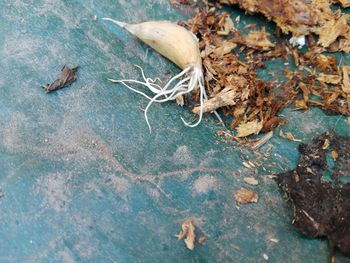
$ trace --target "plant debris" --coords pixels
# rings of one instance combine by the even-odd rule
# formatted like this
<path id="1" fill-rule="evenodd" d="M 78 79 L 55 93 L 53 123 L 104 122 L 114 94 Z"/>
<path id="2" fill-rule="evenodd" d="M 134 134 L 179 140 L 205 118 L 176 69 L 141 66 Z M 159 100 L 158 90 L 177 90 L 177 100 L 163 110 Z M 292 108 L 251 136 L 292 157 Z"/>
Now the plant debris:
<path id="1" fill-rule="evenodd" d="M 259 198 L 258 194 L 252 191 L 248 190 L 244 188 L 241 188 L 236 192 L 234 196 L 237 204 L 240 205 L 250 203 L 254 203 L 258 202 Z"/>
<path id="2" fill-rule="evenodd" d="M 262 0 L 258 1 L 252 0 L 219 0 L 218 2 L 223 4 L 236 5 L 250 13 L 261 13 L 268 19 L 274 21 L 284 34 L 292 33 L 293 37 L 307 36 L 315 33 L 319 38 L 317 43 L 321 48 L 326 48 L 331 51 L 341 51 L 350 52 L 350 27 L 348 23 L 350 15 L 345 13 L 340 9 L 334 11 L 330 8 L 334 1 L 330 0 L 316 1 L 284 0 Z M 344 7 L 348 7 L 350 3 L 348 0 L 337 0 Z"/>
<path id="3" fill-rule="evenodd" d="M 249 142 L 250 147 L 253 149 L 257 149 L 263 145 L 270 140 L 273 136 L 273 131 L 271 131 L 267 133 L 262 137 L 256 140 L 252 141 Z"/>
<path id="4" fill-rule="evenodd" d="M 222 111 L 230 130 L 236 130 L 235 139 L 272 131 L 277 127 L 283 126 L 286 122 L 279 115 L 280 111 L 285 107 L 291 104 L 295 104 L 295 110 L 307 110 L 311 107 L 320 107 L 328 114 L 340 114 L 350 116 L 350 66 L 340 66 L 335 56 L 328 56 L 321 54 L 327 49 L 346 51 L 347 39 L 350 35 L 347 24 L 342 26 L 346 29 L 339 31 L 334 41 L 321 37 L 331 23 L 338 24 L 348 17 L 340 12 L 335 13 L 329 9 L 329 1 L 314 1 L 310 4 L 298 1 L 277 0 L 267 3 L 267 1 L 221 0 L 214 3 L 205 2 L 205 8 L 198 8 L 193 18 L 180 24 L 192 31 L 199 39 L 199 44 L 203 65 L 205 85 L 208 98 L 204 103 L 204 112 Z M 239 19 L 233 21 L 227 13 L 221 12 L 219 3 L 238 5 L 251 13 L 261 12 L 273 20 L 287 32 L 292 32 L 300 45 L 302 36 L 311 48 L 303 53 L 296 48 L 291 47 L 288 42 L 277 38 L 276 44 L 270 40 L 265 28 L 257 29 L 255 25 L 248 25 L 244 27 L 250 32 L 243 34 L 235 25 Z M 292 57 L 298 69 L 294 71 L 285 71 L 286 82 L 259 80 L 257 71 L 265 67 L 265 61 L 277 58 L 286 60 L 288 56 Z M 310 33 L 320 33 L 320 44 L 315 43 Z M 326 9 L 323 16 L 327 16 L 326 22 L 316 16 L 320 14 L 322 8 Z M 193 96 L 194 102 L 200 102 L 200 94 L 198 90 Z M 195 106 L 192 110 L 195 114 L 200 114 L 200 106 Z M 299 141 L 290 134 L 286 134 L 287 138 Z M 274 72 L 270 72 L 270 76 L 277 78 Z M 325 34 L 330 37 L 334 32 Z M 272 134 L 266 137 L 267 141 Z"/>
<path id="5" fill-rule="evenodd" d="M 199 244 L 204 245 L 204 244 L 206 241 L 206 236 L 203 234 L 199 237 L 198 242 Z"/>
<path id="6" fill-rule="evenodd" d="M 241 249 L 240 247 L 232 243 L 230 243 L 229 246 L 234 249 L 238 251 L 242 250 Z"/>
<path id="7" fill-rule="evenodd" d="M 188 249 L 193 250 L 195 245 L 195 228 L 191 219 L 188 219 L 182 223 L 182 229 L 177 236 L 179 241 L 180 240 L 181 240 L 185 237 L 184 241 Z"/>
<path id="8" fill-rule="evenodd" d="M 43 88 L 47 93 L 50 92 L 66 87 L 73 83 L 73 82 L 77 80 L 77 77 L 76 73 L 79 66 L 72 68 L 72 69 L 67 66 L 67 65 L 64 65 L 61 70 L 59 78 L 50 84 L 46 84 Z"/>
<path id="9" fill-rule="evenodd" d="M 294 207 L 294 212 L 293 225 L 306 236 L 313 237 L 328 237 L 332 255 L 334 253 L 333 249 L 336 248 L 345 253 L 350 253 L 350 202 L 350 185 L 349 181 L 350 161 L 350 137 L 342 137 L 333 132 L 329 132 L 317 136 L 308 144 L 300 144 L 299 148 L 300 156 L 298 163 L 295 169 L 278 175 L 276 179 L 278 183 L 287 194 Z M 337 153 L 336 158 L 332 158 L 332 151 Z M 333 164 L 329 161 L 333 159 Z M 346 181 L 342 181 L 345 177 Z"/>
<path id="10" fill-rule="evenodd" d="M 250 185 L 255 185 L 253 186 L 258 185 L 258 181 L 253 177 L 246 177 L 242 180 L 244 180 L 244 182 Z"/>
<path id="11" fill-rule="evenodd" d="M 290 141 L 301 142 L 301 140 L 300 139 L 296 139 L 292 133 L 290 132 L 285 132 L 285 134 L 282 130 L 282 128 L 279 133 L 279 137 L 280 136 L 283 138 L 290 140 Z"/>

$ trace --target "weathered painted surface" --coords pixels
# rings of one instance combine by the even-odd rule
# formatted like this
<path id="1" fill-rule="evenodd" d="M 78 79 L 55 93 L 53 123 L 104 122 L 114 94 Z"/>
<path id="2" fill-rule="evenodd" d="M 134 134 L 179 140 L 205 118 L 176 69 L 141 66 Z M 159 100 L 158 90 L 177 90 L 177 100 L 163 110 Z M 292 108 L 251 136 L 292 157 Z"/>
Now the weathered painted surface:
<path id="1" fill-rule="evenodd" d="M 108 83 L 107 78 L 130 77 L 141 76 L 133 64 L 142 65 L 149 76 L 166 78 L 179 71 L 173 65 L 123 31 L 99 19 L 104 16 L 131 22 L 153 19 L 178 19 L 185 16 L 166 1 L 56 0 L 22 0 L 10 1 L 0 0 L 0 187 L 4 195 L 0 200 L 0 262 L 251 262 L 264 262 L 263 254 L 268 255 L 270 262 L 324 262 L 328 255 L 327 244 L 319 240 L 305 239 L 290 227 L 291 210 L 275 184 L 267 175 L 295 165 L 297 143 L 287 141 L 277 136 L 255 153 L 231 143 L 220 142 L 214 133 L 220 128 L 212 117 L 207 117 L 199 127 L 191 129 L 182 125 L 180 116 L 191 118 L 190 112 L 171 103 L 152 106 L 149 116 L 154 132 L 149 134 L 140 106 L 145 107 L 145 100 L 121 86 Z M 314 110 L 304 113 L 287 110 L 283 113 L 291 122 L 285 129 L 292 131 L 296 138 L 308 140 L 318 133 L 334 127 L 342 134 L 350 133 L 345 118 L 325 116 L 320 110 Z M 54 79 L 63 63 L 73 66 L 79 64 L 79 80 L 70 87 L 46 95 L 40 86 Z M 181 228 L 181 221 L 193 217 L 199 230 L 207 236 L 207 242 L 190 251 L 175 236 Z M 243 186 L 258 192 L 261 200 L 256 204 L 236 207 L 233 197 L 234 192 Z M 254 155 L 259 161 L 258 168 L 248 169 L 241 164 L 246 160 L 254 160 Z M 254 176 L 259 182 L 259 186 L 253 187 L 243 183 L 244 176 Z M 240 251 L 233 249 L 229 243 L 242 247 Z M 276 244 L 270 241 L 272 237 L 280 241 Z M 235 15 L 244 13 L 229 9 Z M 267 151 L 271 157 L 262 158 Z M 339 256 L 339 263 L 347 259 Z M 270 68 L 281 66 L 277 63 Z"/>

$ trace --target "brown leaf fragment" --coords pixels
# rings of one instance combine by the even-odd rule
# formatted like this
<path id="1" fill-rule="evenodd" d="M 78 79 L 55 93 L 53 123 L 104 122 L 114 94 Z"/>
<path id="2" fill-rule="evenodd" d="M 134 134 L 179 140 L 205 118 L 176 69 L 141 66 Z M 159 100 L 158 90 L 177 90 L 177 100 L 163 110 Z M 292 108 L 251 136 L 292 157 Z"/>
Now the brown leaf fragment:
<path id="1" fill-rule="evenodd" d="M 250 145 L 252 149 L 257 149 L 263 145 L 270 140 L 273 136 L 273 130 L 271 130 L 271 131 L 267 133 L 262 137 L 260 139 L 250 143 Z"/>
<path id="2" fill-rule="evenodd" d="M 231 106 L 235 104 L 236 103 L 235 99 L 237 98 L 237 95 L 239 95 L 235 89 L 231 87 L 227 87 L 214 97 L 204 102 L 204 106 L 203 111 L 204 113 L 208 112 L 212 112 L 219 108 L 226 106 Z M 194 113 L 199 114 L 200 112 L 200 106 L 196 106 L 193 110 Z"/>
<path id="3" fill-rule="evenodd" d="M 254 203 L 258 202 L 259 198 L 258 194 L 252 191 L 248 190 L 244 188 L 241 188 L 236 192 L 234 196 L 237 204 L 240 205 L 250 203 Z"/>
<path id="4" fill-rule="evenodd" d="M 199 244 L 204 245 L 204 244 L 206 240 L 206 236 L 203 234 L 199 237 L 198 242 Z"/>
<path id="5" fill-rule="evenodd" d="M 307 103 L 303 100 L 297 100 L 296 99 L 295 104 L 296 109 L 301 109 L 305 110 L 309 108 L 308 107 Z"/>
<path id="6" fill-rule="evenodd" d="M 263 123 L 258 121 L 256 118 L 255 120 L 247 122 L 241 122 L 237 128 L 237 132 L 236 137 L 246 137 L 253 134 L 258 134 L 261 130 L 263 127 Z"/>
<path id="7" fill-rule="evenodd" d="M 318 81 L 330 84 L 338 84 L 340 83 L 342 78 L 340 77 L 342 76 L 336 75 L 331 75 L 322 73 L 321 72 L 317 78 Z"/>
<path id="8" fill-rule="evenodd" d="M 318 30 L 319 38 L 318 43 L 320 46 L 327 47 L 334 43 L 339 36 L 346 34 L 349 29 L 347 23 L 348 15 L 344 15 L 340 17 L 340 18 L 332 20 L 326 22 L 324 26 L 323 26 Z"/>
<path id="9" fill-rule="evenodd" d="M 308 36 L 314 34 L 319 35 L 318 45 L 325 48 L 330 48 L 330 51 L 341 51 L 350 52 L 350 39 L 349 35 L 350 27 L 347 23 L 349 15 L 341 10 L 333 11 L 331 7 L 332 1 L 330 0 L 315 1 L 287 0 L 258 0 L 218 0 L 220 3 L 232 5 L 236 5 L 250 13 L 261 13 L 269 20 L 274 21 L 284 34 L 292 33 L 293 37 L 297 38 L 301 36 Z M 344 7 L 349 6 L 349 0 L 336 0 Z"/>
<path id="10" fill-rule="evenodd" d="M 186 237 L 184 241 L 188 249 L 192 250 L 194 249 L 195 239 L 195 228 L 190 218 L 182 223 L 182 229 L 178 235 L 177 234 L 178 240 L 184 239 L 182 238 Z"/>
<path id="11" fill-rule="evenodd" d="M 227 41 L 223 41 L 221 45 L 212 52 L 214 52 L 216 56 L 224 56 L 226 54 L 231 52 L 232 50 L 233 49 L 237 47 L 237 44 L 236 44 L 232 42 Z"/>
<path id="12" fill-rule="evenodd" d="M 350 94 L 350 80 L 349 76 L 350 72 L 350 66 L 345 66 L 343 67 L 342 68 L 342 72 L 343 78 L 342 89 L 345 93 Z"/>
<path id="13" fill-rule="evenodd" d="M 269 34 L 266 31 L 264 27 L 261 31 L 252 31 L 246 36 L 245 41 L 246 45 L 250 47 L 265 51 L 269 50 L 275 46 L 268 38 Z"/>
<path id="14" fill-rule="evenodd" d="M 220 35 L 225 36 L 229 34 L 230 32 L 234 30 L 234 24 L 232 20 L 228 14 L 225 18 L 224 23 L 222 30 L 218 31 L 217 34 Z"/>
<path id="15" fill-rule="evenodd" d="M 57 90 L 70 85 L 71 84 L 78 79 L 77 78 L 76 72 L 78 68 L 78 66 L 71 69 L 66 65 L 65 64 L 61 70 L 59 78 L 50 84 L 47 84 L 44 86 L 43 87 L 46 93 Z"/>

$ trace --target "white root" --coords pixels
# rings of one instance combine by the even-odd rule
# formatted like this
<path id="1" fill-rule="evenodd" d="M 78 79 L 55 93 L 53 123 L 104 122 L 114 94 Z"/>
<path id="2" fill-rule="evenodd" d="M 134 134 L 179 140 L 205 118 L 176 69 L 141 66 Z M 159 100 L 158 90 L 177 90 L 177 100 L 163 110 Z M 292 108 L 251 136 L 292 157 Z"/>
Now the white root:
<path id="1" fill-rule="evenodd" d="M 140 68 L 144 82 L 132 79 L 116 80 L 109 79 L 113 82 L 122 84 L 129 89 L 147 98 L 149 102 L 144 112 L 146 121 L 151 132 L 151 126 L 149 122 L 147 114 L 150 107 L 154 102 L 164 102 L 174 100 L 178 97 L 185 94 L 189 94 L 194 90 L 199 88 L 200 94 L 200 107 L 198 120 L 194 123 L 186 122 L 182 116 L 181 119 L 186 126 L 195 127 L 201 122 L 204 110 L 204 101 L 208 99 L 205 89 L 200 52 L 197 38 L 189 31 L 183 27 L 168 21 L 150 21 L 137 24 L 129 24 L 108 18 L 102 18 L 105 20 L 110 21 L 125 29 L 181 68 L 182 72 L 170 79 L 163 87 L 157 83 L 162 82 L 157 78 L 153 80 L 146 77 L 141 67 Z M 141 91 L 131 87 L 129 83 L 142 85 L 156 95 L 152 97 Z M 217 112 L 214 112 L 222 124 L 223 123 Z"/>
<path id="2" fill-rule="evenodd" d="M 150 107 L 154 102 L 160 103 L 169 101 L 174 100 L 179 96 L 191 93 L 197 86 L 200 90 L 200 106 L 199 119 L 194 123 L 186 122 L 182 116 L 181 119 L 186 126 L 191 127 L 195 127 L 201 122 L 203 114 L 204 101 L 208 98 L 204 86 L 202 69 L 191 66 L 187 67 L 180 73 L 172 78 L 162 87 L 155 82 L 160 81 L 157 77 L 155 80 L 146 77 L 141 67 L 137 66 L 141 71 L 144 82 L 136 80 L 128 79 L 118 80 L 108 79 L 115 83 L 120 83 L 129 89 L 143 96 L 149 100 L 149 102 L 144 111 L 145 118 L 150 131 L 151 133 L 151 126 L 147 114 Z M 156 95 L 153 97 L 148 96 L 147 94 L 143 92 L 133 88 L 126 83 L 131 83 L 138 84 L 142 85 L 146 87 Z"/>

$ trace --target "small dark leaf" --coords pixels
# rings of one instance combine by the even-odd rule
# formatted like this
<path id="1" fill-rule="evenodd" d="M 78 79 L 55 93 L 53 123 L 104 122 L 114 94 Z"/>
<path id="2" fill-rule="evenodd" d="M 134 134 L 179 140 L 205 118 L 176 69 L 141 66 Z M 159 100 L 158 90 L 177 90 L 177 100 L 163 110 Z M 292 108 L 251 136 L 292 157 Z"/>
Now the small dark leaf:
<path id="1" fill-rule="evenodd" d="M 50 84 L 45 84 L 47 85 L 43 86 L 44 89 L 47 93 L 53 91 L 57 90 L 70 85 L 71 84 L 78 79 L 77 78 L 76 72 L 78 68 L 78 66 L 71 69 L 66 65 L 65 64 L 61 70 L 59 78 Z"/>

